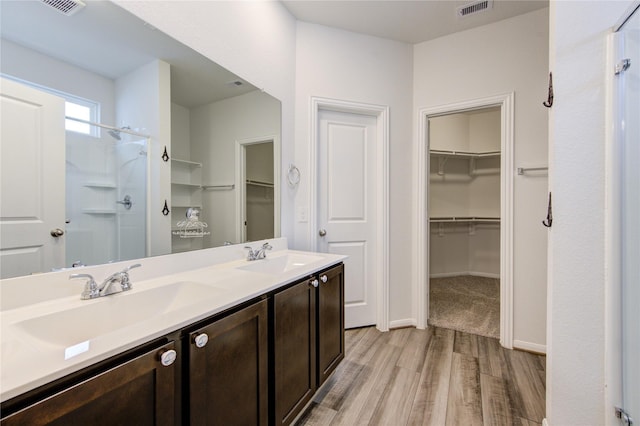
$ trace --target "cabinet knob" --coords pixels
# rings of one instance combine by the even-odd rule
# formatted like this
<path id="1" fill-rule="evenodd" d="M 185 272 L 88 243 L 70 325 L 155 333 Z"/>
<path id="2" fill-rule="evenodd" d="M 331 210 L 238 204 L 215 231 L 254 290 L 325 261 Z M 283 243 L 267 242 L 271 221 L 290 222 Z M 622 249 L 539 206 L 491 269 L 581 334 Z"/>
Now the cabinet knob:
<path id="1" fill-rule="evenodd" d="M 315 279 L 311 281 L 311 285 L 316 288 L 318 287 L 319 283 L 317 279 Z"/>
<path id="2" fill-rule="evenodd" d="M 165 350 L 160 352 L 159 354 L 159 358 L 162 365 L 166 367 L 172 365 L 175 361 L 177 357 L 177 353 L 175 350 L 171 349 L 169 350 Z"/>
<path id="3" fill-rule="evenodd" d="M 320 278 L 320 280 L 324 283 L 325 283 L 329 280 L 328 279 L 327 275 L 322 275 Z"/>
<path id="4" fill-rule="evenodd" d="M 205 347 L 207 344 L 209 339 L 207 334 L 206 333 L 202 333 L 197 335 L 193 338 L 193 341 L 196 346 L 196 347 L 201 348 Z"/>

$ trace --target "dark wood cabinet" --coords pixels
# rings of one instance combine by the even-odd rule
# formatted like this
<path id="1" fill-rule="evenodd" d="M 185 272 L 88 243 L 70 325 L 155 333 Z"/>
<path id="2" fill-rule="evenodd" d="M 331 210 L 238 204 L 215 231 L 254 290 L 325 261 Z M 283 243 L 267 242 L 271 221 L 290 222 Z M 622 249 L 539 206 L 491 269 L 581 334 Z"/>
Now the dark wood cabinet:
<path id="1" fill-rule="evenodd" d="M 175 360 L 175 344 L 171 342 L 59 392 L 10 415 L 1 421 L 2 426 L 25 425 L 172 425 L 174 421 L 174 379 L 178 363 L 174 362 L 166 366 L 162 364 L 161 355 Z"/>
<path id="2" fill-rule="evenodd" d="M 2 418 L 0 426 L 23 425 L 228 425 L 290 425 L 344 357 L 344 270 L 341 264 L 302 280 L 175 331 L 2 403 Z"/>
<path id="3" fill-rule="evenodd" d="M 310 400 L 317 389 L 316 360 L 316 288 L 312 285 L 313 279 L 307 279 L 274 295 L 273 299 L 274 363 L 274 383 L 275 387 L 274 404 L 275 424 L 290 424 L 295 417 Z"/>
<path id="4" fill-rule="evenodd" d="M 274 295 L 273 302 L 274 413 L 274 424 L 279 425 L 287 425 L 291 423 L 312 398 L 318 388 L 337 366 L 344 357 L 344 293 L 343 266 L 340 265 L 302 281 Z"/>
<path id="5" fill-rule="evenodd" d="M 189 354 L 189 365 L 186 379 L 189 383 L 189 425 L 268 425 L 268 304 L 266 300 L 262 300 L 188 334 Z"/>
<path id="6" fill-rule="evenodd" d="M 344 348 L 344 268 L 342 264 L 331 269 L 318 274 L 318 298 L 317 321 L 318 373 L 318 386 L 321 386 L 336 368 L 345 355 Z"/>

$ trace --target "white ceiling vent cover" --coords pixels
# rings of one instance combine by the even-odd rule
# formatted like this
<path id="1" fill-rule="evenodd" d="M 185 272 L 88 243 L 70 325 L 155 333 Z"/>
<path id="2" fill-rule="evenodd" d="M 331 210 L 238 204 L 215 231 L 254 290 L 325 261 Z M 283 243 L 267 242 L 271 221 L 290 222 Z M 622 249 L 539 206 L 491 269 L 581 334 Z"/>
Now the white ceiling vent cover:
<path id="1" fill-rule="evenodd" d="M 485 12 L 492 9 L 493 4 L 493 0 L 480 0 L 461 6 L 456 9 L 456 13 L 459 18 L 463 18 L 472 15 L 480 13 Z"/>
<path id="2" fill-rule="evenodd" d="M 80 0 L 41 0 L 41 2 L 53 8 L 63 14 L 69 16 L 73 15 L 86 6 L 84 2 Z"/>

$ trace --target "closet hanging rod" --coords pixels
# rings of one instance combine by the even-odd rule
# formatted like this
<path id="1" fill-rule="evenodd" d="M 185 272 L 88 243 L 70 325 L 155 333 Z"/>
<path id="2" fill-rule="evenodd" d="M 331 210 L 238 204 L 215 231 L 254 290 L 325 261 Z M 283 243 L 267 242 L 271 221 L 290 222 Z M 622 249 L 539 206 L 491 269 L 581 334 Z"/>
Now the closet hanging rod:
<path id="1" fill-rule="evenodd" d="M 544 166 L 546 167 L 531 167 L 527 168 L 519 167 L 517 169 L 517 173 L 518 175 L 522 175 L 530 171 L 547 171 L 548 169 L 548 167 Z"/>
<path id="2" fill-rule="evenodd" d="M 274 187 L 274 184 L 272 183 L 259 181 L 247 179 L 246 182 L 247 184 L 257 186 L 272 188 Z"/>
<path id="3" fill-rule="evenodd" d="M 213 189 L 216 190 L 231 190 L 235 188 L 235 184 L 230 184 L 228 185 L 202 185 L 202 189 L 205 190 Z"/>
<path id="4" fill-rule="evenodd" d="M 433 223 L 466 222 L 478 222 L 497 223 L 501 222 L 499 217 L 432 217 L 428 220 Z"/>

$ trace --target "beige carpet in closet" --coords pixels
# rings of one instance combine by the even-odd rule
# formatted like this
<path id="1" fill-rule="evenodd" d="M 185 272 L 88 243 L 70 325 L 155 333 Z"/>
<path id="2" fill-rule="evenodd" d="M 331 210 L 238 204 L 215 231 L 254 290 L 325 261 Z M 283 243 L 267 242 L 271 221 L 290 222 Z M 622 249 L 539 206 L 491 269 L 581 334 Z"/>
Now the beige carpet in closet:
<path id="1" fill-rule="evenodd" d="M 470 276 L 457 276 L 444 278 L 430 278 L 429 316 L 428 325 L 457 330 L 488 337 L 500 338 L 500 286 L 499 279 Z"/>

